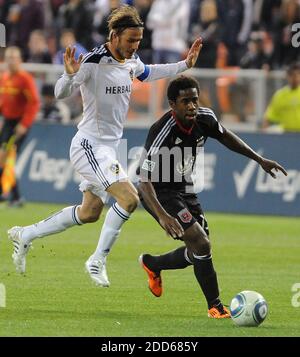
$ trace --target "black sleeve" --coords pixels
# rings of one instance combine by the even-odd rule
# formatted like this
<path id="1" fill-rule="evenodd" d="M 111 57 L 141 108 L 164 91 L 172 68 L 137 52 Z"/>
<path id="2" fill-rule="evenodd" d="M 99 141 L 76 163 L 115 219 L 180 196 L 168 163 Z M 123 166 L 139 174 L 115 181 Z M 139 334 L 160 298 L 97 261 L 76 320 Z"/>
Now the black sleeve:
<path id="1" fill-rule="evenodd" d="M 206 137 L 211 137 L 216 139 L 218 140 L 222 138 L 226 132 L 226 128 L 222 126 L 218 120 L 215 114 L 211 109 L 207 108 L 200 108 L 199 113 L 200 116 L 201 114 L 201 121 L 204 125 L 204 129 Z"/>

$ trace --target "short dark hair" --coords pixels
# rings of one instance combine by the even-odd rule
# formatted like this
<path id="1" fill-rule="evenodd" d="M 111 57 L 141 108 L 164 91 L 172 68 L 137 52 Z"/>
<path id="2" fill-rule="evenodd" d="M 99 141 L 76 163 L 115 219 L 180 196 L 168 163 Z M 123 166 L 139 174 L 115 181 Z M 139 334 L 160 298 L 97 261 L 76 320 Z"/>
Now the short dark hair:
<path id="1" fill-rule="evenodd" d="M 295 71 L 300 71 L 300 62 L 295 62 L 291 63 L 287 69 L 287 73 L 290 74 Z"/>
<path id="2" fill-rule="evenodd" d="M 113 30 L 118 35 L 122 33 L 125 29 L 132 27 L 139 27 L 143 28 L 145 26 L 144 25 L 135 7 L 127 5 L 126 5 L 119 7 L 113 11 L 110 15 L 108 19 L 108 26 L 109 32 L 110 34 Z"/>
<path id="3" fill-rule="evenodd" d="M 167 91 L 167 96 L 169 101 L 172 101 L 176 102 L 177 97 L 180 95 L 179 91 L 191 88 L 196 88 L 198 95 L 200 94 L 200 89 L 199 84 L 195 78 L 182 75 L 175 79 L 170 82 Z"/>

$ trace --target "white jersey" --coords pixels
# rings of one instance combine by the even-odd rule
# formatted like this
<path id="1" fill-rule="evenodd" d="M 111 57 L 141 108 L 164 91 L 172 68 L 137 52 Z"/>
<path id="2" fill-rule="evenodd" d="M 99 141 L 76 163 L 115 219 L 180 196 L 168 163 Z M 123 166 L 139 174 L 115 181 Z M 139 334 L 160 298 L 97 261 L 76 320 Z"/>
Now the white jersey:
<path id="1" fill-rule="evenodd" d="M 136 77 L 142 81 L 149 81 L 173 76 L 186 70 L 187 66 L 185 61 L 171 64 L 145 65 L 136 54 L 130 59 L 120 62 L 114 58 L 106 45 L 102 45 L 85 55 L 79 70 L 76 74 L 70 75 L 65 73 L 60 77 L 55 86 L 55 96 L 59 99 L 69 96 L 76 88 L 80 87 L 83 103 L 83 117 L 78 126 L 79 131 L 89 137 L 103 141 L 117 141 L 123 136 L 123 127 L 127 114 L 132 86 L 133 79 Z"/>

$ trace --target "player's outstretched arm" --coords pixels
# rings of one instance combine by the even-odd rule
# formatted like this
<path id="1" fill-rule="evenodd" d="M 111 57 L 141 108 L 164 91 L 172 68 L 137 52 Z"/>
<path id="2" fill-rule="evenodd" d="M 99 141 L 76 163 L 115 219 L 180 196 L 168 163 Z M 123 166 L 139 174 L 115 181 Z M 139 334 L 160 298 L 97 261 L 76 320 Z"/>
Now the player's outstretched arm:
<path id="1" fill-rule="evenodd" d="M 202 43 L 202 39 L 201 37 L 197 39 L 196 39 L 192 45 L 188 53 L 185 61 L 188 68 L 190 68 L 194 66 L 201 50 L 203 45 Z"/>
<path id="2" fill-rule="evenodd" d="M 83 56 L 81 53 L 77 61 L 75 58 L 75 47 L 71 48 L 72 47 L 68 46 L 64 54 L 64 65 L 66 73 L 70 74 L 74 74 L 77 73 L 80 67 Z"/>
<path id="3" fill-rule="evenodd" d="M 202 38 L 197 38 L 192 45 L 187 55 L 186 59 L 175 63 L 171 63 L 150 65 L 144 65 L 143 63 L 141 68 L 143 68 L 144 72 L 139 74 L 137 77 L 139 80 L 148 82 L 165 78 L 173 77 L 180 73 L 181 73 L 194 66 L 199 54 L 202 47 Z M 139 60 L 141 65 L 142 62 Z"/>
<path id="4" fill-rule="evenodd" d="M 90 78 L 92 74 L 91 70 L 91 66 L 81 66 L 83 58 L 82 53 L 76 61 L 75 57 L 75 48 L 67 47 L 64 56 L 64 61 L 65 73 L 57 80 L 54 91 L 56 99 L 62 99 L 67 97 L 71 95 L 73 91 Z"/>
<path id="5" fill-rule="evenodd" d="M 287 176 L 287 173 L 283 167 L 276 162 L 265 158 L 260 155 L 256 152 L 249 146 L 239 137 L 231 131 L 227 129 L 225 133 L 219 141 L 225 146 L 231 150 L 250 158 L 259 163 L 262 168 L 269 174 L 274 178 L 276 178 L 276 174 L 271 170 L 275 169 L 276 172 L 280 171 Z"/>

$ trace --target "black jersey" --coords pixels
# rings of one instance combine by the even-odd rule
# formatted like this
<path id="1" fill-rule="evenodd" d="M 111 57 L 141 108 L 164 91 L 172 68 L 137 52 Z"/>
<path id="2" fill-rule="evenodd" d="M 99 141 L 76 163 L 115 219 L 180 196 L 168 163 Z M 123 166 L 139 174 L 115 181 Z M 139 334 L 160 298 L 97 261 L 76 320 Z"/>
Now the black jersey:
<path id="1" fill-rule="evenodd" d="M 150 128 L 146 142 L 144 152 L 140 162 L 138 172 L 142 179 L 147 178 L 151 181 L 155 189 L 167 189 L 185 191 L 193 186 L 193 181 L 191 176 L 194 168 L 196 158 L 201 149 L 209 136 L 216 139 L 221 139 L 226 130 L 218 121 L 213 111 L 209 108 L 199 107 L 194 125 L 188 130 L 182 127 L 178 121 L 174 117 L 171 110 L 161 118 Z"/>

